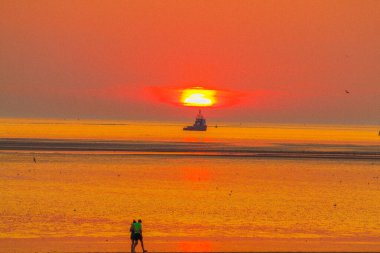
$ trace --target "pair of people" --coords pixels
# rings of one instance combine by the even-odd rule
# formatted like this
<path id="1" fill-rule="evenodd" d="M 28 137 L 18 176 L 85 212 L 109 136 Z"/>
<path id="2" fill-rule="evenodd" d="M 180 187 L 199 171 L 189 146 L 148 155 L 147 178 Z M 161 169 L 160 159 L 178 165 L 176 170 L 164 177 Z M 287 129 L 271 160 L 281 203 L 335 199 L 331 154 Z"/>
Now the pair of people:
<path id="1" fill-rule="evenodd" d="M 144 249 L 143 239 L 142 232 L 142 221 L 140 218 L 137 223 L 136 220 L 133 220 L 133 221 L 130 228 L 131 236 L 130 235 L 131 243 L 131 252 L 134 253 L 135 251 L 136 246 L 138 245 L 138 241 L 140 241 L 143 252 L 147 252 L 148 251 Z"/>

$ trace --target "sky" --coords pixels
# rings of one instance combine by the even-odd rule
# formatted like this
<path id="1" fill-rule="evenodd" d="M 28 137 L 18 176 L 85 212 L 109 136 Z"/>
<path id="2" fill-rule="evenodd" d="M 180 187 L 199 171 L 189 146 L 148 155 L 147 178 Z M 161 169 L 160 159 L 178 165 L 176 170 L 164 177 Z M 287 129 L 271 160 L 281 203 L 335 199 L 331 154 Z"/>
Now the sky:
<path id="1" fill-rule="evenodd" d="M 157 1 L 14 1 L 0 0 L 0 117 L 13 118 L 42 118 L 142 120 L 167 121 L 184 121 L 195 116 L 198 109 L 168 102 L 158 97 L 157 90 L 163 93 L 193 87 L 201 87 L 229 92 L 235 99 L 235 103 L 201 109 L 209 121 L 228 122 L 345 124 L 380 124 L 380 1 L 221 1 Z"/>

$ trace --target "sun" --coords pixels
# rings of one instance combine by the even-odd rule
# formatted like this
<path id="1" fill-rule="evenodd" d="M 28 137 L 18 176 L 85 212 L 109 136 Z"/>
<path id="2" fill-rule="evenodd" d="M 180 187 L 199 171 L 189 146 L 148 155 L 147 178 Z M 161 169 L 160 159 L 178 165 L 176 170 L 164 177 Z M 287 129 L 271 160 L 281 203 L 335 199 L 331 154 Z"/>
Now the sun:
<path id="1" fill-rule="evenodd" d="M 186 106 L 190 106 L 203 107 L 213 106 L 216 102 L 216 91 L 214 90 L 208 90 L 201 87 L 193 87 L 195 88 L 184 89 L 182 92 L 181 99 L 181 103 Z"/>

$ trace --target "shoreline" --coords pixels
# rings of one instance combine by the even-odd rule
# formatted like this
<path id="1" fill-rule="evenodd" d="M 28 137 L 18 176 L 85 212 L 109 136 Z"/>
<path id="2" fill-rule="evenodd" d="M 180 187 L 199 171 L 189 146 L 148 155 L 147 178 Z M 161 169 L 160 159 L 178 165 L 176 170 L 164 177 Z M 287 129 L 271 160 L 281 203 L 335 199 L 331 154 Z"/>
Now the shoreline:
<path id="1" fill-rule="evenodd" d="M 378 252 L 380 249 L 380 242 L 376 237 L 360 238 L 353 237 L 339 238 L 226 238 L 224 237 L 216 238 L 168 237 L 154 237 L 144 236 L 144 244 L 149 252 L 364 252 Z M 120 236 L 118 237 L 75 237 L 53 238 L 0 238 L 0 252 L 60 252 L 64 253 L 75 252 L 129 252 L 130 242 L 128 236 Z M 142 252 L 139 244 L 136 252 Z"/>
<path id="2" fill-rule="evenodd" d="M 177 156 L 200 156 L 266 158 L 314 159 L 319 159 L 380 160 L 380 145 L 351 145 L 308 143 L 299 144 L 295 143 L 269 143 L 266 145 L 242 145 L 231 143 L 209 142 L 192 142 L 166 141 L 117 141 L 83 140 L 47 139 L 10 138 L 8 139 L 0 139 L 0 152 L 48 153 L 97 154 L 130 155 L 154 155 Z"/>

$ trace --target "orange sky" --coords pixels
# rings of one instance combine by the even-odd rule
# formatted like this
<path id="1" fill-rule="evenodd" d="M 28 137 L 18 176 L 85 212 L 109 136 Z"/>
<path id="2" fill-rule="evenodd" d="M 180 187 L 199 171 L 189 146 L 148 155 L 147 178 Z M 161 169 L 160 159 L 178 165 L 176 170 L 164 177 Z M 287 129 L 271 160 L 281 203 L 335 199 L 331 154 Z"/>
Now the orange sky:
<path id="1" fill-rule="evenodd" d="M 197 114 L 195 109 L 162 102 L 151 93 L 152 89 L 166 87 L 182 88 L 200 86 L 232 91 L 241 95 L 239 102 L 224 108 L 205 108 L 205 114 L 210 120 L 243 122 L 320 123 L 380 124 L 380 1 L 159 1 L 1 1 L 0 9 L 0 117 L 110 118 L 132 120 L 184 120 Z"/>

